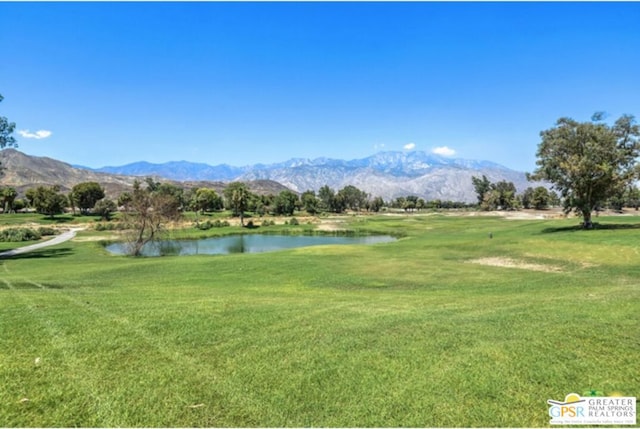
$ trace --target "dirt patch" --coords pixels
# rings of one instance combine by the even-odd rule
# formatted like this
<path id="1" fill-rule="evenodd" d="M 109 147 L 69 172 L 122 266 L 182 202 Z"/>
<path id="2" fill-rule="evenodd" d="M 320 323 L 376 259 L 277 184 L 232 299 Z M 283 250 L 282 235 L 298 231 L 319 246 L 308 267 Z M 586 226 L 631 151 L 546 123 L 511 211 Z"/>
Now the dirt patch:
<path id="1" fill-rule="evenodd" d="M 472 260 L 468 262 L 483 265 L 500 267 L 526 269 L 529 270 L 545 272 L 558 272 L 563 271 L 559 267 L 551 265 L 547 265 L 520 261 L 509 258 L 501 257 L 489 257 L 487 258 L 481 258 Z"/>
<path id="2" fill-rule="evenodd" d="M 337 222 L 322 222 L 321 224 L 317 226 L 316 230 L 319 231 L 339 231 L 345 229 L 344 224 Z"/>
<path id="3" fill-rule="evenodd" d="M 77 242 L 85 242 L 108 241 L 117 241 L 122 239 L 122 235 L 112 235 L 108 236 L 89 236 L 79 237 L 77 236 L 72 239 L 72 241 Z"/>

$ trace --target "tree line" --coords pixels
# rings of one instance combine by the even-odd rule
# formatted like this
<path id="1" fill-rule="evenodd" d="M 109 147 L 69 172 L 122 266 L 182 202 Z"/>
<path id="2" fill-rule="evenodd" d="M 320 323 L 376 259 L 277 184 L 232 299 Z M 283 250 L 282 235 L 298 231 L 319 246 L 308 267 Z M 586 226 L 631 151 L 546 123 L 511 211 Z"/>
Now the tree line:
<path id="1" fill-rule="evenodd" d="M 134 182 L 133 190 L 123 192 L 114 200 L 105 198 L 105 191 L 98 182 L 83 182 L 76 185 L 66 194 L 62 192 L 60 186 L 39 186 L 27 189 L 23 198 L 18 198 L 18 193 L 13 186 L 0 187 L 0 209 L 5 213 L 18 212 L 28 209 L 52 217 L 70 210 L 75 215 L 97 215 L 108 221 L 116 211 L 126 212 L 135 211 L 134 201 L 143 189 L 154 195 L 164 195 L 179 212 L 191 211 L 199 215 L 227 210 L 243 222 L 245 213 L 250 212 L 256 215 L 291 216 L 296 212 L 304 211 L 310 215 L 325 213 L 343 213 L 347 211 L 365 212 L 378 212 L 386 207 L 411 211 L 426 209 L 455 208 L 466 208 L 474 205 L 462 202 L 434 200 L 427 201 L 416 196 L 399 197 L 388 202 L 379 197 L 374 197 L 352 185 L 348 185 L 337 191 L 327 185 L 321 187 L 318 191 L 308 190 L 300 194 L 286 189 L 277 194 L 258 194 L 250 191 L 247 185 L 241 182 L 230 182 L 221 193 L 206 187 L 187 189 L 169 182 L 158 182 L 150 177 Z"/>
<path id="2" fill-rule="evenodd" d="M 640 178 L 640 166 L 637 162 L 640 152 L 640 129 L 631 115 L 622 115 L 612 126 L 604 122 L 605 114 L 597 111 L 588 122 L 579 122 L 567 117 L 560 118 L 552 128 L 540 132 L 541 141 L 538 146 L 535 172 L 527 175 L 529 180 L 545 181 L 551 185 L 551 191 L 544 187 L 528 188 L 518 196 L 513 182 L 501 181 L 492 184 L 485 176 L 471 178 L 478 198 L 478 205 L 484 210 L 530 208 L 543 208 L 561 203 L 565 213 L 576 212 L 583 216 L 583 228 L 592 228 L 592 212 L 606 206 L 619 209 L 626 205 L 638 208 L 640 199 L 637 183 Z M 369 195 L 353 186 L 347 186 L 337 192 L 326 186 L 316 191 L 306 191 L 300 196 L 290 191 L 282 191 L 278 196 L 258 196 L 251 193 L 244 183 L 232 183 L 223 191 L 224 199 L 213 190 L 199 189 L 187 195 L 176 185 L 156 183 L 146 178 L 146 192 L 172 199 L 172 204 L 183 209 L 190 208 L 196 211 L 217 210 L 221 207 L 230 208 L 243 221 L 243 213 L 249 209 L 259 214 L 268 213 L 288 215 L 301 208 L 312 214 L 324 211 L 340 213 L 348 209 L 358 211 L 362 210 L 379 211 L 385 204 L 380 197 L 371 199 Z M 58 187 L 38 187 L 27 191 L 26 196 L 29 205 L 42 213 L 52 216 L 63 211 L 66 204 L 84 214 L 90 209 L 107 219 L 115 209 L 116 202 L 104 199 L 104 192 L 97 184 L 89 182 L 77 185 L 66 198 Z M 413 196 L 408 196 L 388 204 L 408 211 L 451 204 L 438 201 L 428 202 Z M 16 124 L 0 115 L 0 149 L 17 146 L 13 133 Z M 18 199 L 14 188 L 0 189 L 1 206 L 6 213 L 28 204 Z M 140 182 L 136 182 L 133 192 L 119 196 L 117 204 L 126 208 L 142 192 Z"/>

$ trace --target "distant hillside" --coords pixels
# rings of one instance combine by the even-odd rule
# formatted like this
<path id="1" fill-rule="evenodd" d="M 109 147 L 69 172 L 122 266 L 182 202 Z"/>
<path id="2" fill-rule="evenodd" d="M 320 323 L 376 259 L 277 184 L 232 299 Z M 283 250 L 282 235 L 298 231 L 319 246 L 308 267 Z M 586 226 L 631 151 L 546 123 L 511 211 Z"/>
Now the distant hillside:
<path id="1" fill-rule="evenodd" d="M 224 164 L 216 166 L 212 166 L 201 163 L 195 163 L 184 161 L 174 161 L 161 164 L 156 164 L 143 161 L 120 166 L 109 166 L 96 169 L 93 171 L 114 174 L 136 176 L 157 176 L 179 181 L 194 181 L 203 180 L 230 181 L 240 176 L 246 171 L 246 168 L 235 167 Z"/>
<path id="2" fill-rule="evenodd" d="M 206 164 L 182 161 L 159 164 L 140 162 L 118 167 L 104 167 L 94 171 L 144 176 L 155 175 L 175 180 L 239 180 L 243 181 L 272 180 L 298 192 L 317 190 L 325 184 L 336 190 L 351 184 L 375 196 L 380 196 L 388 200 L 401 196 L 414 195 L 430 200 L 437 199 L 472 202 L 477 200 L 470 177 L 485 175 L 492 181 L 506 180 L 514 183 L 518 191 L 522 192 L 526 187 L 539 185 L 527 181 L 525 174 L 492 162 L 449 158 L 418 151 L 404 152 L 382 152 L 366 158 L 350 160 L 324 158 L 310 159 L 295 158 L 284 162 L 266 165 L 262 164 L 240 167 L 226 165 L 210 166 Z"/>
<path id="3" fill-rule="evenodd" d="M 108 198 L 116 199 L 122 192 L 131 190 L 135 180 L 140 178 L 133 175 L 117 174 L 111 174 L 73 166 L 64 162 L 46 157 L 31 156 L 14 149 L 0 150 L 0 158 L 4 173 L 0 178 L 0 186 L 13 186 L 22 196 L 27 189 L 42 185 L 50 186 L 59 185 L 63 192 L 68 192 L 77 184 L 82 182 L 93 181 L 98 183 L 104 188 Z M 258 179 L 246 182 L 252 192 L 260 195 L 267 194 L 276 194 L 288 188 L 274 181 Z M 187 189 L 195 187 L 210 187 L 221 193 L 227 184 L 222 181 L 179 181 L 165 179 L 164 180 L 178 184 Z M 158 180 L 163 180 L 158 174 L 140 174 L 140 176 L 150 176 Z"/>
<path id="4" fill-rule="evenodd" d="M 127 176 L 102 173 L 76 168 L 66 163 L 46 157 L 38 157 L 27 155 L 15 149 L 5 149 L 0 152 L 0 157 L 4 173 L 0 178 L 0 185 L 15 187 L 21 195 L 26 189 L 42 185 L 59 185 L 64 192 L 68 191 L 75 185 L 82 182 L 93 181 L 98 182 L 112 198 L 125 190 L 132 188 L 133 182 L 136 178 Z"/>

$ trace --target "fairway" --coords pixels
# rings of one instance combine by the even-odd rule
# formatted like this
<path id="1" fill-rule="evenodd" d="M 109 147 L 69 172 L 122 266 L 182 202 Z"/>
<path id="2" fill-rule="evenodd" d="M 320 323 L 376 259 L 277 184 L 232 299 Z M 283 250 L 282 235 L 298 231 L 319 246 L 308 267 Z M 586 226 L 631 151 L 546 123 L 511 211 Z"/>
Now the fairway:
<path id="1" fill-rule="evenodd" d="M 81 240 L 97 233 L 83 230 L 71 241 L 0 261 L 0 427 L 192 427 L 196 426 L 271 427 L 549 427 L 547 400 L 592 390 L 640 397 L 640 217 L 622 216 L 593 219 L 605 227 L 586 232 L 575 228 L 580 219 L 538 220 L 510 220 L 499 217 L 419 214 L 396 216 L 353 216 L 343 225 L 350 230 L 399 236 L 396 242 L 367 245 L 327 245 L 268 253 L 147 258 L 112 256 L 97 241 Z"/>

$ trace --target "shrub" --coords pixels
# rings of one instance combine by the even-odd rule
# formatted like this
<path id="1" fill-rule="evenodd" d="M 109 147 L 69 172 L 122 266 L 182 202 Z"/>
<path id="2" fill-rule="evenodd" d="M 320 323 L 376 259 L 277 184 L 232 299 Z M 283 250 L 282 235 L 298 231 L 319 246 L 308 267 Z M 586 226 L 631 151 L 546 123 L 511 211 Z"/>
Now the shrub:
<path id="1" fill-rule="evenodd" d="M 57 231 L 53 228 L 49 227 L 39 227 L 37 231 L 39 235 L 44 236 L 48 236 L 57 235 Z"/>
<path id="2" fill-rule="evenodd" d="M 11 228 L 0 231 L 0 242 L 16 242 L 37 240 L 41 238 L 41 235 L 36 231 L 32 229 L 28 228 Z"/>
<path id="3" fill-rule="evenodd" d="M 131 227 L 129 224 L 121 222 L 113 223 L 115 222 L 110 222 L 106 223 L 98 223 L 93 227 L 97 231 L 104 231 L 121 230 L 130 229 Z"/>
<path id="4" fill-rule="evenodd" d="M 201 230 L 207 230 L 213 227 L 217 228 L 230 226 L 229 222 L 225 220 L 225 221 L 216 220 L 212 223 L 209 219 L 205 222 L 196 224 L 195 227 Z"/>
<path id="5" fill-rule="evenodd" d="M 198 229 L 202 230 L 206 230 L 210 229 L 213 225 L 208 219 L 206 222 L 200 223 L 196 223 L 195 226 Z"/>
<path id="6" fill-rule="evenodd" d="M 290 219 L 289 224 L 290 225 L 299 225 L 299 220 L 298 222 L 297 218 L 294 217 Z"/>

